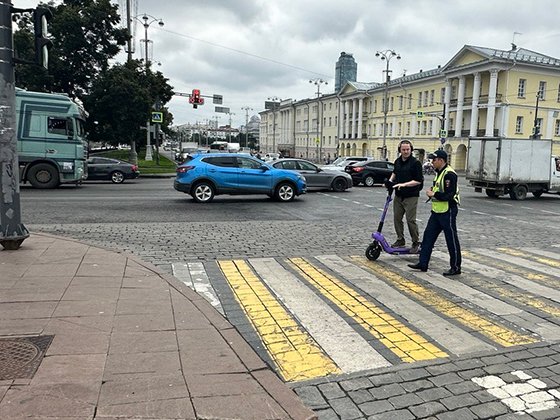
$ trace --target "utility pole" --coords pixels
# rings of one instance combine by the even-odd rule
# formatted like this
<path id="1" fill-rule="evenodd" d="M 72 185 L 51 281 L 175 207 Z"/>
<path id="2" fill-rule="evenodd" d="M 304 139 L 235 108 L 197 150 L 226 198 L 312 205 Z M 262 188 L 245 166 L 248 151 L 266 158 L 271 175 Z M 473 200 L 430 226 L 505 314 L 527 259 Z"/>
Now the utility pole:
<path id="1" fill-rule="evenodd" d="M 227 113 L 229 116 L 229 120 L 228 137 L 228 143 L 232 142 L 231 141 L 231 137 L 232 123 L 232 115 L 237 115 L 234 113 L 229 112 Z"/>
<path id="2" fill-rule="evenodd" d="M 538 126 L 538 117 L 539 99 L 541 98 L 541 94 L 539 90 L 536 95 L 536 100 L 535 113 L 534 122 L 533 133 L 531 137 L 531 138 L 536 139 L 540 139 L 541 137 L 540 129 Z"/>
<path id="3" fill-rule="evenodd" d="M 389 65 L 391 58 L 396 57 L 398 61 L 402 57 L 393 50 L 388 49 L 383 51 L 377 51 L 375 55 L 376 57 L 380 57 L 380 59 L 386 61 L 386 69 L 384 70 L 385 76 L 384 97 L 383 116 L 384 114 L 383 123 L 383 136 L 382 155 L 382 159 L 385 160 L 387 159 L 387 147 L 386 143 L 387 135 L 387 116 L 389 108 L 388 107 L 388 88 L 390 80 L 390 72 Z"/>
<path id="4" fill-rule="evenodd" d="M 11 0 L 0 0 L 0 245 L 7 250 L 17 250 L 25 239 L 29 236 L 29 232 L 21 221 L 20 193 L 19 184 L 19 166 L 17 154 L 15 81 L 13 57 L 12 18 L 12 7 Z"/>
<path id="5" fill-rule="evenodd" d="M 327 85 L 328 82 L 318 78 L 309 80 L 309 83 L 314 83 L 317 87 L 317 102 L 318 106 L 317 111 L 317 134 L 318 138 L 316 139 L 317 155 L 317 160 L 319 163 L 322 159 L 322 129 L 323 127 L 321 122 L 322 114 L 322 105 L 320 99 L 320 85 L 323 84 Z"/>
<path id="6" fill-rule="evenodd" d="M 253 109 L 247 106 L 240 109 L 245 110 L 246 115 L 245 134 L 245 147 L 248 147 L 248 115 L 249 111 L 252 111 Z"/>

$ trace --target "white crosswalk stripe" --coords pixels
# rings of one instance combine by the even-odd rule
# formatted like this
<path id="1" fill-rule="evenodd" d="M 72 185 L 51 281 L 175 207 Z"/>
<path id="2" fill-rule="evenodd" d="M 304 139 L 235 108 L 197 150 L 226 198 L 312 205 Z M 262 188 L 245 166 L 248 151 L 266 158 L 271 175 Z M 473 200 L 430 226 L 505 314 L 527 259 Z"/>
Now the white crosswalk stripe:
<path id="1" fill-rule="evenodd" d="M 495 250 L 476 248 L 478 249 L 473 249 L 474 252 L 512 263 L 544 274 L 556 276 L 558 278 L 560 278 L 560 269 L 553 268 L 530 260 L 525 258 L 505 254 Z"/>
<path id="2" fill-rule="evenodd" d="M 286 270 L 275 260 L 271 258 L 261 258 L 248 260 L 266 284 L 274 291 L 276 295 L 305 327 L 312 336 L 340 368 L 347 373 L 360 371 L 366 368 L 374 368 L 392 365 L 368 344 L 359 334 L 346 323 L 341 321 L 340 317 L 313 292 L 292 274 Z"/>
<path id="3" fill-rule="evenodd" d="M 176 263 L 172 264 L 173 275 L 182 282 L 202 296 L 224 316 L 224 310 L 216 293 L 204 268 L 203 263 L 199 262 L 192 262 L 190 263 Z"/>

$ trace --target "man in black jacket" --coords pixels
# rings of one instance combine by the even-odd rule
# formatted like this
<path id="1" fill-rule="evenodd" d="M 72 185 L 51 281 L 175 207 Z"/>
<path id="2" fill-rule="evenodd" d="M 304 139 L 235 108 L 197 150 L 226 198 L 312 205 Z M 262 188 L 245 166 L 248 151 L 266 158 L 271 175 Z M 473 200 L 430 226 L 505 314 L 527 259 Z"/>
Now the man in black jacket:
<path id="1" fill-rule="evenodd" d="M 420 244 L 419 237 L 419 229 L 416 221 L 418 198 L 423 185 L 424 176 L 423 178 L 422 164 L 412 155 L 413 147 L 409 140 L 402 140 L 399 144 L 398 149 L 400 156 L 395 160 L 393 172 L 388 180 L 394 184 L 395 195 L 393 207 L 394 217 L 394 226 L 397 237 L 397 241 L 390 246 L 395 247 L 401 247 L 405 246 L 403 217 L 406 215 L 406 219 L 408 228 L 412 241 L 411 253 L 417 253 Z"/>

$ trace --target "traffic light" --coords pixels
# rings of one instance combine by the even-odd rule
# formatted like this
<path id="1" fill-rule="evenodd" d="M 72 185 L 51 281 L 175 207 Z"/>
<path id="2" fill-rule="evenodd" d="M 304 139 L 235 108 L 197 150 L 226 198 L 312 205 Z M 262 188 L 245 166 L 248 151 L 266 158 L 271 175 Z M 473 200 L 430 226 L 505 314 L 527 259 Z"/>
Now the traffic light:
<path id="1" fill-rule="evenodd" d="M 52 45 L 52 42 L 47 38 L 48 30 L 48 21 L 52 18 L 52 14 L 50 10 L 46 8 L 41 8 L 37 7 L 33 12 L 35 43 L 35 62 L 45 68 L 48 68 L 48 53 L 49 49 Z"/>
<path id="2" fill-rule="evenodd" d="M 197 108 L 199 104 L 200 105 L 204 105 L 204 99 L 201 97 L 199 89 L 193 89 L 189 99 L 189 103 L 193 104 L 193 108 Z"/>

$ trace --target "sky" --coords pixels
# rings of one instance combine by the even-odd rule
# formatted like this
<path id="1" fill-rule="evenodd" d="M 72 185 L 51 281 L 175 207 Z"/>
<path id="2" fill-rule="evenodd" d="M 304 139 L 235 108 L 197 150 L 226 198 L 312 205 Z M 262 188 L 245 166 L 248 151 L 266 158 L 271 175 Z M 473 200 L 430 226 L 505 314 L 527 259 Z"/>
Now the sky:
<path id="1" fill-rule="evenodd" d="M 194 110 L 187 97 L 175 96 L 168 105 L 174 116 L 174 125 L 202 122 L 219 116 L 219 125 L 229 124 L 230 117 L 233 128 L 245 124 L 247 112 L 241 108 L 249 107 L 248 117 L 264 110 L 264 102 L 271 98 L 299 100 L 316 97 L 317 86 L 308 81 L 319 78 L 328 82 L 320 85 L 320 93 L 334 93 L 335 63 L 343 51 L 352 54 L 358 65 L 358 82 L 382 82 L 385 63 L 375 56 L 376 52 L 391 49 L 401 56 L 401 60 L 391 59 L 392 78 L 445 65 L 465 44 L 509 50 L 513 40 L 518 47 L 530 49 L 560 59 L 560 28 L 557 17 L 560 10 L 559 0 L 408 0 L 182 0 L 131 0 L 133 13 L 140 21 L 143 14 L 151 15 L 149 22 L 154 18 L 164 20 L 163 28 L 155 21 L 147 28 L 152 47 L 150 57 L 155 67 L 167 77 L 175 92 L 188 93 L 197 88 L 203 96 L 223 95 L 223 107 L 228 107 L 233 115 L 214 112 L 215 106 L 210 98 L 205 98 L 206 103 Z M 144 28 L 140 22 L 136 24 L 135 58 L 143 58 Z M 33 0 L 12 0 L 15 7 L 34 7 L 40 2 Z M 126 55 L 121 53 L 116 61 L 126 61 Z M 115 4 L 124 5 L 125 0 L 112 0 Z"/>

